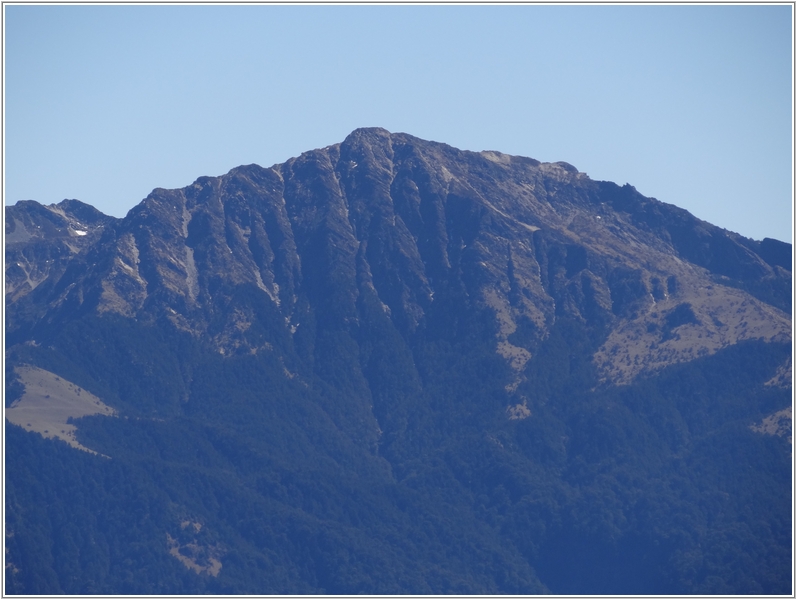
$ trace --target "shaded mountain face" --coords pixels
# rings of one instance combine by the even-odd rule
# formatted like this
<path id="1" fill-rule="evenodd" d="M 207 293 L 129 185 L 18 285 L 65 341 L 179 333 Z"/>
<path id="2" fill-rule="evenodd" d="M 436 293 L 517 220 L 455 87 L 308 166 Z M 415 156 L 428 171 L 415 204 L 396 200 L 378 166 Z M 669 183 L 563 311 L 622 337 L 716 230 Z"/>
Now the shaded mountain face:
<path id="1" fill-rule="evenodd" d="M 6 208 L 6 386 L 7 424 L 7 496 L 7 584 L 20 593 L 790 593 L 790 429 L 781 427 L 791 394 L 791 246 L 774 240 L 752 241 L 699 220 L 679 208 L 640 195 L 633 187 L 592 180 L 567 163 L 548 163 L 489 151 L 473 153 L 379 129 L 361 129 L 339 143 L 268 168 L 250 164 L 177 190 L 156 189 L 123 219 L 113 219 L 74 199 L 47 207 L 28 201 Z M 57 412 L 83 389 L 113 415 Z M 59 527 L 79 522 L 83 532 L 62 551 Z M 132 564 L 116 537 L 147 552 Z M 58 510 L 47 513 L 47 494 L 59 496 Z M 133 529 L 120 524 L 131 510 L 139 516 Z M 44 416 L 30 424 L 22 409 Z M 112 482 L 129 481 L 124 494 Z"/>

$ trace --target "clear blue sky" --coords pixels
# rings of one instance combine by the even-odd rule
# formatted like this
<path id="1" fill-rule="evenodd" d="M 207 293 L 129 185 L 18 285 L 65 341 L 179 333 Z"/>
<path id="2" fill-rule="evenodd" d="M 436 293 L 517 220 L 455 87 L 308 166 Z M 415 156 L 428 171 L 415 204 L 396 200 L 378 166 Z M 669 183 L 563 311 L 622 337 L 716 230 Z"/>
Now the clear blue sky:
<path id="1" fill-rule="evenodd" d="M 141 6 L 5 5 L 5 204 L 31 198 L 46 204 L 74 197 L 120 217 L 156 187 L 184 187 L 202 175 L 220 175 L 241 164 L 272 165 L 311 149 L 339 142 L 356 127 L 377 126 L 474 151 L 489 149 L 551 161 L 566 160 L 593 178 L 633 184 L 642 193 L 685 208 L 702 219 L 756 239 L 768 237 L 792 241 L 792 6 L 762 6 L 600 6 L 269 6 Z"/>

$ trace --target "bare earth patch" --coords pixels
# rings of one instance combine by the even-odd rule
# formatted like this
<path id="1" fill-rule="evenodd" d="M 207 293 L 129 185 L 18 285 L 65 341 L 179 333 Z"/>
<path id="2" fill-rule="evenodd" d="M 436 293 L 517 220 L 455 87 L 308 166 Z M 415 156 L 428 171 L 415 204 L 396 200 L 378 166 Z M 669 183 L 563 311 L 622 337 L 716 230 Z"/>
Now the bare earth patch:
<path id="1" fill-rule="evenodd" d="M 517 404 L 513 406 L 509 406 L 506 410 L 509 420 L 522 420 L 527 418 L 531 415 L 531 411 L 530 411 L 525 403 L 521 404 Z"/>
<path id="2" fill-rule="evenodd" d="M 758 424 L 750 426 L 753 431 L 767 435 L 775 435 L 781 437 L 786 436 L 790 444 L 792 441 L 792 407 L 788 407 L 765 418 Z"/>
<path id="3" fill-rule="evenodd" d="M 67 423 L 68 419 L 98 414 L 108 416 L 116 416 L 115 410 L 106 405 L 97 397 L 73 383 L 45 370 L 30 366 L 22 366 L 15 369 L 25 388 L 24 395 L 5 410 L 6 419 L 13 424 L 23 427 L 26 431 L 33 431 L 47 438 L 59 438 L 73 447 L 95 454 L 96 452 L 79 444 L 75 438 L 76 425 Z"/>
<path id="4" fill-rule="evenodd" d="M 787 388 L 791 386 L 792 380 L 792 360 L 790 356 L 777 370 L 775 374 L 765 385 L 772 387 Z"/>
<path id="5" fill-rule="evenodd" d="M 485 303 L 496 311 L 496 316 L 499 326 L 499 331 L 496 336 L 498 340 L 496 348 L 496 352 L 506 360 L 514 371 L 518 374 L 512 383 L 508 384 L 505 388 L 509 393 L 514 392 L 524 379 L 522 375 L 523 369 L 531 357 L 530 352 L 524 348 L 513 345 L 506 338 L 518 328 L 512 317 L 508 302 L 494 289 L 486 289 L 484 293 Z"/>
<path id="6" fill-rule="evenodd" d="M 182 545 L 167 533 L 167 545 L 169 549 L 169 553 L 180 561 L 185 567 L 190 569 L 199 574 L 206 573 L 216 578 L 222 568 L 222 564 L 218 559 L 213 549 L 196 543 L 189 543 Z"/>

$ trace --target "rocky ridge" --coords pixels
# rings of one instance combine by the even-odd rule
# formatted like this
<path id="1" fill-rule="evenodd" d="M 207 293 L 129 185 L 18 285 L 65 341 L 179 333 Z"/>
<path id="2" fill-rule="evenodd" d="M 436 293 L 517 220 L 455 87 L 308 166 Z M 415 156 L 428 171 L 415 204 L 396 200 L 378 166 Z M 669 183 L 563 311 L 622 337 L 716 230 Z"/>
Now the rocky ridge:
<path id="1" fill-rule="evenodd" d="M 567 163 L 546 163 L 490 151 L 468 152 L 379 129 L 364 129 L 353 132 L 343 143 L 311 151 L 275 167 L 241 166 L 220 177 L 202 177 L 183 190 L 156 189 L 123 219 L 111 219 L 74 200 L 47 207 L 25 202 L 6 209 L 6 296 L 9 307 L 9 335 L 35 330 L 76 311 L 93 311 L 152 321 L 164 318 L 178 328 L 212 340 L 221 354 L 269 349 L 269 340 L 253 335 L 253 307 L 236 305 L 226 291 L 242 287 L 256 289 L 272 314 L 280 317 L 291 336 L 302 324 L 303 311 L 312 310 L 357 327 L 359 298 L 373 294 L 399 333 L 407 339 L 422 327 L 440 290 L 457 288 L 470 302 L 495 313 L 497 351 L 522 378 L 523 367 L 558 317 L 606 323 L 610 333 L 593 357 L 604 381 L 621 384 L 667 365 L 705 356 L 744 339 L 790 340 L 788 245 L 770 240 L 755 242 L 700 221 L 679 208 L 640 196 L 632 187 L 594 181 Z M 521 322 L 530 333 L 521 346 L 510 341 Z M 775 289 L 770 298 L 752 295 L 760 289 Z"/>

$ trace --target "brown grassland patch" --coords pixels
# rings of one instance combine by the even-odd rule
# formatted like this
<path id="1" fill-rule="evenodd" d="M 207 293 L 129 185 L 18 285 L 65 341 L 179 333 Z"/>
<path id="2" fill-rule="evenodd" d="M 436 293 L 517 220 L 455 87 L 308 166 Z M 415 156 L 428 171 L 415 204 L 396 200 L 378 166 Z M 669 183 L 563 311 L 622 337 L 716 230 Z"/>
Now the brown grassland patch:
<path id="1" fill-rule="evenodd" d="M 86 416 L 99 414 L 109 416 L 115 416 L 116 412 L 97 397 L 73 383 L 45 370 L 31 366 L 19 366 L 16 371 L 25 388 L 24 395 L 5 410 L 6 419 L 13 424 L 23 427 L 26 431 L 33 431 L 47 438 L 55 438 L 64 440 L 73 447 L 96 454 L 96 452 L 80 444 L 75 438 L 76 425 L 67 422 L 70 418 L 75 419 Z"/>

